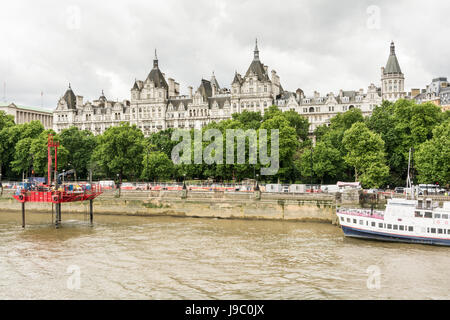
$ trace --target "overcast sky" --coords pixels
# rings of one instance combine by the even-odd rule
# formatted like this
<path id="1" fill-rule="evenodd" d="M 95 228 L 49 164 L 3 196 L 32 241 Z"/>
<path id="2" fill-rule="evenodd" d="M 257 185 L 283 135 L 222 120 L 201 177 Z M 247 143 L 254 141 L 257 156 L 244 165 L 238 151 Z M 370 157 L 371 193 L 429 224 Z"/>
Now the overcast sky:
<path id="1" fill-rule="evenodd" d="M 309 96 L 316 90 L 323 94 L 345 90 L 367 89 L 371 82 L 380 86 L 380 68 L 386 64 L 391 40 L 395 41 L 398 59 L 406 80 L 406 89 L 425 87 L 435 76 L 450 76 L 450 54 L 448 14 L 450 10 L 450 1 L 414 1 L 410 0 L 388 1 L 327 1 L 323 0 L 305 1 L 296 0 L 272 1 L 220 0 L 185 1 L 181 0 L 121 1 L 21 1 L 2 1 L 0 8 L 0 61 L 1 101 L 6 83 L 6 101 L 40 107 L 42 90 L 44 107 L 54 108 L 70 83 L 75 93 L 91 101 L 99 97 L 103 88 L 107 99 L 130 99 L 130 91 L 135 78 L 143 81 L 151 70 L 155 47 L 157 48 L 160 70 L 180 83 L 181 93 L 186 95 L 188 85 L 197 88 L 202 78 L 210 79 L 213 70 L 221 87 L 230 87 L 235 70 L 244 75 L 252 59 L 255 39 L 257 36 L 261 61 L 278 72 L 284 90 L 293 91 L 300 87 Z"/>

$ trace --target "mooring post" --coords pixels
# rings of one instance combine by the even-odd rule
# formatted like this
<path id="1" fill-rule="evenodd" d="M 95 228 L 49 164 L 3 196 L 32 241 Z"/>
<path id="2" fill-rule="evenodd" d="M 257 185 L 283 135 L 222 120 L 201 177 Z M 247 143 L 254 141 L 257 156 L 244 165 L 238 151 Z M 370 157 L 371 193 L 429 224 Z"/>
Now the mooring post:
<path id="1" fill-rule="evenodd" d="M 60 225 L 61 222 L 61 211 L 62 205 L 60 202 L 59 207 L 59 214 L 58 221 Z"/>
<path id="2" fill-rule="evenodd" d="M 25 228 L 25 202 L 22 202 L 22 227 Z"/>
<path id="3" fill-rule="evenodd" d="M 89 200 L 90 212 L 90 223 L 92 226 L 93 222 L 93 200 L 91 199 Z"/>
<path id="4" fill-rule="evenodd" d="M 61 203 L 56 203 L 56 208 L 55 223 L 55 227 L 58 228 L 59 228 L 59 226 L 61 219 L 60 221 L 61 209 Z"/>

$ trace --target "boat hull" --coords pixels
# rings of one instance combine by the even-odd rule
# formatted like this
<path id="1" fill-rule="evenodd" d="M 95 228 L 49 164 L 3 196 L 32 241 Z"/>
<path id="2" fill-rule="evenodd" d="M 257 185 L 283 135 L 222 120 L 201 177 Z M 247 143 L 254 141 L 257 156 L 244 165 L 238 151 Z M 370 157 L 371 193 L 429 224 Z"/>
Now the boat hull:
<path id="1" fill-rule="evenodd" d="M 405 236 L 401 235 L 384 233 L 345 226 L 342 226 L 342 229 L 345 235 L 345 236 L 363 239 L 367 239 L 384 241 L 393 242 L 399 242 L 421 244 L 435 245 L 446 246 L 450 246 L 450 240 L 446 239 L 436 238 L 423 237 L 411 236 Z"/>

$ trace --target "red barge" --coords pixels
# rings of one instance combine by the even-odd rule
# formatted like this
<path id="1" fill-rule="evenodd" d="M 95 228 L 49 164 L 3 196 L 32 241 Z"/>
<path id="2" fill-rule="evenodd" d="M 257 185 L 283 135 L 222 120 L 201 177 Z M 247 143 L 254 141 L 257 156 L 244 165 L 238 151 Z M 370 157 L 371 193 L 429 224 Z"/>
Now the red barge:
<path id="1" fill-rule="evenodd" d="M 64 184 L 58 185 L 57 172 L 57 150 L 60 142 L 54 141 L 52 133 L 48 135 L 48 171 L 47 184 L 36 185 L 24 183 L 21 188 L 19 188 L 13 197 L 21 203 L 22 203 L 22 227 L 25 227 L 25 203 L 30 202 L 42 202 L 51 203 L 56 205 L 56 215 L 55 224 L 57 228 L 60 226 L 61 220 L 61 204 L 71 202 L 86 201 L 90 201 L 90 222 L 93 223 L 93 200 L 102 193 L 101 186 L 96 184 L 88 184 L 74 187 L 72 184 Z M 54 170 L 53 168 L 52 149 L 54 147 Z M 52 171 L 54 174 L 54 184 L 52 184 Z"/>

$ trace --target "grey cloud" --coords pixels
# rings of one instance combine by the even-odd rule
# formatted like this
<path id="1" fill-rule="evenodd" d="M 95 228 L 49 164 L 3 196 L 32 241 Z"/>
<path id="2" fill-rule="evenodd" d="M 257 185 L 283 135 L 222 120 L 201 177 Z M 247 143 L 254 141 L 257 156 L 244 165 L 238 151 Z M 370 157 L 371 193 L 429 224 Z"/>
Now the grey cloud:
<path id="1" fill-rule="evenodd" d="M 253 1 L 181 1 L 141 1 L 113 2 L 84 0 L 65 3 L 57 1 L 19 1 L 4 3 L 0 11 L 0 37 L 3 43 L 0 53 L 0 81 L 7 84 L 7 100 L 23 104 L 40 105 L 40 91 L 44 91 L 44 105 L 53 109 L 70 81 L 76 93 L 90 100 L 97 98 L 103 88 L 109 99 L 129 99 L 129 91 L 135 78 L 144 79 L 151 69 L 155 46 L 157 48 L 161 71 L 179 81 L 183 94 L 189 84 L 197 88 L 202 78 L 209 78 L 213 70 L 221 86 L 229 87 L 235 71 L 244 73 L 252 59 L 255 37 L 258 37 L 261 60 L 280 75 L 283 87 L 288 90 L 302 89 L 309 95 L 315 90 L 325 93 L 333 91 L 366 88 L 371 82 L 379 85 L 380 69 L 387 61 L 390 40 L 396 41 L 398 57 L 405 76 L 407 88 L 425 86 L 434 76 L 448 76 L 450 69 L 447 63 L 450 47 L 446 42 L 450 27 L 445 21 L 450 4 L 446 1 L 324 1 L 308 1 L 288 0 L 280 2 L 267 0 Z M 366 10 L 371 4 L 380 7 L 380 29 L 369 29 L 366 24 L 369 17 Z"/>

